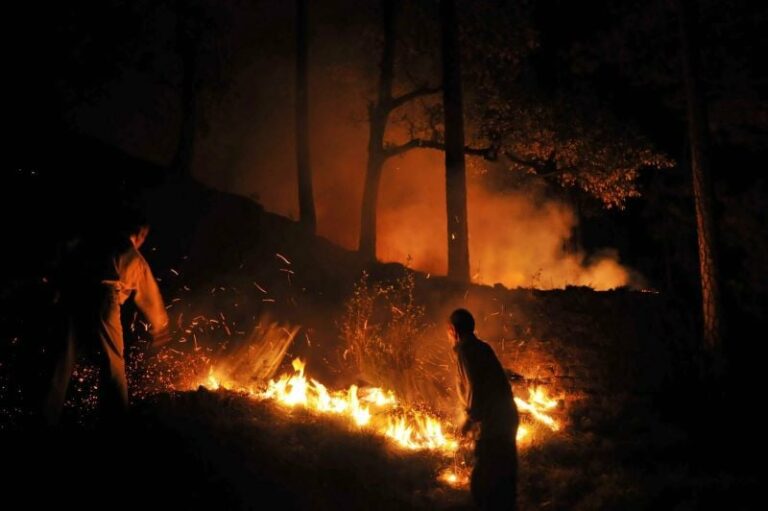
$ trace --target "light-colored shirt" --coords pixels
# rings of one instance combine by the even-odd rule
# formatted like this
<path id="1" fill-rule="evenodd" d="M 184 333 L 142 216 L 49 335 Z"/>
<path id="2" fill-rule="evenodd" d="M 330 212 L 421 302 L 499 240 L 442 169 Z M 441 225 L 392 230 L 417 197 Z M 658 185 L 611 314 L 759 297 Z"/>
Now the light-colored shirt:
<path id="1" fill-rule="evenodd" d="M 136 305 L 151 325 L 151 331 L 154 335 L 167 327 L 169 322 L 163 299 L 156 280 L 153 275 L 148 263 L 142 255 L 133 245 L 129 245 L 126 249 L 121 251 L 112 257 L 111 263 L 114 271 L 114 278 L 103 279 L 101 282 L 106 285 L 114 287 L 118 293 L 120 305 L 124 304 L 134 292 L 134 301 Z"/>

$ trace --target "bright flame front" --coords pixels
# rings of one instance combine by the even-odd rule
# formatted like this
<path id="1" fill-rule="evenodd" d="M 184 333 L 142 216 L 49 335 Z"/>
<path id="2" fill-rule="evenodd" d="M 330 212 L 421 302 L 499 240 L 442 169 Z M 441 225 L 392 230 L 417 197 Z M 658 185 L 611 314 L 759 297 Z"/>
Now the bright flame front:
<path id="1" fill-rule="evenodd" d="M 354 385 L 343 391 L 330 391 L 326 386 L 314 379 L 307 379 L 304 373 L 305 363 L 297 358 L 293 363 L 294 373 L 283 375 L 276 380 L 270 380 L 263 391 L 254 393 L 258 398 L 274 400 L 280 404 L 289 407 L 300 406 L 321 413 L 347 416 L 357 427 L 368 427 L 393 440 L 401 446 L 410 449 L 429 449 L 446 451 L 448 453 L 455 451 L 458 445 L 454 437 L 445 431 L 444 425 L 438 417 L 425 412 L 408 409 L 400 405 L 393 392 L 378 388 L 360 388 Z"/>
<path id="2" fill-rule="evenodd" d="M 305 376 L 305 362 L 297 358 L 292 363 L 294 374 L 284 374 L 275 380 L 271 380 L 262 388 L 245 388 L 234 383 L 230 385 L 216 375 L 212 367 L 203 385 L 213 390 L 224 388 L 245 391 L 257 399 L 270 399 L 285 407 L 302 407 L 319 413 L 345 416 L 357 427 L 370 429 L 388 438 L 401 447 L 412 450 L 426 449 L 438 451 L 447 456 L 454 456 L 459 448 L 459 441 L 450 431 L 455 429 L 453 425 L 428 412 L 404 406 L 399 402 L 392 391 L 379 388 L 363 388 L 353 385 L 346 390 L 332 391 L 318 381 Z M 517 443 L 523 445 L 532 441 L 531 428 L 534 424 L 542 424 L 554 432 L 560 429 L 559 423 L 548 414 L 557 406 L 557 401 L 548 398 L 541 389 L 530 389 L 528 402 L 516 396 L 515 401 L 519 410 L 529 415 L 533 420 L 533 424 L 520 424 L 517 434 Z M 445 470 L 439 478 L 450 485 L 466 485 L 466 477 L 457 471 Z"/>

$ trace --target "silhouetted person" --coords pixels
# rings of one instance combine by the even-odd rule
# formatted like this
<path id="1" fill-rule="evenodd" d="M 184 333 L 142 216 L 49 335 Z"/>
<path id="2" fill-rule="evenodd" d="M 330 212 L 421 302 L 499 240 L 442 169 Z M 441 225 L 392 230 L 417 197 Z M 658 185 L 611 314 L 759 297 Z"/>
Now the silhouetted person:
<path id="1" fill-rule="evenodd" d="M 471 493 L 478 508 L 490 510 L 516 510 L 517 465 L 516 438 L 519 421 L 517 410 L 508 378 L 501 364 L 490 346 L 474 335 L 475 322 L 470 312 L 464 309 L 457 309 L 449 317 L 448 336 L 456 353 L 459 373 L 459 393 L 466 412 L 466 420 L 461 430 L 463 436 L 467 436 L 471 430 L 479 428 L 475 446 L 475 463 L 471 478 Z"/>
<path id="2" fill-rule="evenodd" d="M 99 405 L 102 418 L 117 418 L 126 410 L 128 403 L 128 392 L 125 368 L 123 333 L 121 321 L 121 306 L 131 297 L 150 324 L 154 347 L 169 341 L 168 318 L 160 291 L 148 264 L 139 251 L 149 231 L 147 223 L 138 211 L 125 212 L 112 233 L 78 241 L 71 247 L 62 264 L 59 302 L 64 323 L 65 338 L 57 353 L 57 358 L 50 387 L 45 399 L 43 414 L 47 423 L 54 424 L 58 422 L 78 353 L 83 354 L 98 366 L 100 375 Z"/>

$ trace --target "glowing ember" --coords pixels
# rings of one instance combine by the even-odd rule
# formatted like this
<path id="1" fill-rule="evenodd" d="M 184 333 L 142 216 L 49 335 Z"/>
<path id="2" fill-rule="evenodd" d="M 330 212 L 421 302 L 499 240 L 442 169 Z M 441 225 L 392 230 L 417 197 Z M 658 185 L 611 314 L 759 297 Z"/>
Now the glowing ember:
<path id="1" fill-rule="evenodd" d="M 438 479 L 450 486 L 459 487 L 463 487 L 469 484 L 469 470 L 453 469 L 445 469 L 439 474 Z"/>

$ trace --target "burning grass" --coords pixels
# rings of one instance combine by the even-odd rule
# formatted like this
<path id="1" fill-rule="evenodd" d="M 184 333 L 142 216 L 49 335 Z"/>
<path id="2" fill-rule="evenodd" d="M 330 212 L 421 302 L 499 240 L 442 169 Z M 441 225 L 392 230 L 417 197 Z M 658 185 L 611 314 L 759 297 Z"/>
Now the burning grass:
<path id="1" fill-rule="evenodd" d="M 179 313 L 176 322 L 183 337 L 154 357 L 148 357 L 136 346 L 129 355 L 131 384 L 135 402 L 156 394 L 204 387 L 213 391 L 232 391 L 253 401 L 276 404 L 295 417 L 329 417 L 342 422 L 349 434 L 384 438 L 391 450 L 414 454 L 432 452 L 433 459 L 440 459 L 440 470 L 432 477 L 451 486 L 465 487 L 471 464 L 471 445 L 462 445 L 456 434 L 455 397 L 450 386 L 455 369 L 446 341 L 435 339 L 435 328 L 427 319 L 425 307 L 417 301 L 415 273 L 407 271 L 389 282 L 371 282 L 366 274 L 356 283 L 338 325 L 342 344 L 339 348 L 342 373 L 357 375 L 354 384 L 344 385 L 319 379 L 307 367 L 307 360 L 287 356 L 293 349 L 300 327 L 273 322 L 262 316 L 247 335 L 237 334 L 232 314 Z M 562 400 L 549 398 L 541 388 L 521 386 L 516 392 L 516 401 L 523 421 L 518 432 L 518 444 L 523 447 L 546 441 L 562 427 Z M 75 398 L 90 404 L 87 389 L 94 389 L 94 381 L 77 381 Z M 310 361 L 323 358 L 308 344 Z M 305 410 L 308 414 L 294 415 L 298 410 Z"/>
<path id="2" fill-rule="evenodd" d="M 268 506 L 283 509 L 464 509 L 468 494 L 440 482 L 441 471 L 453 461 L 439 452 L 398 448 L 386 435 L 361 427 L 344 415 L 327 414 L 223 389 L 215 392 L 189 390 L 206 381 L 211 370 L 252 386 L 258 382 L 247 375 L 260 374 L 258 350 L 249 343 L 256 324 L 264 312 L 308 326 L 313 346 L 305 373 L 348 397 L 349 383 L 328 379 L 322 363 L 346 370 L 332 355 L 345 304 L 363 265 L 352 255 L 322 241 L 309 244 L 299 236 L 290 237 L 291 222 L 264 214 L 247 230 L 258 235 L 241 236 L 244 225 L 228 213 L 209 223 L 209 233 L 200 237 L 211 257 L 198 250 L 188 258 L 163 246 L 150 255 L 164 258 L 182 271 L 162 272 L 162 264 L 153 259 L 180 338 L 157 356 L 146 358 L 126 327 L 134 418 L 117 442 L 113 431 L 99 443 L 90 429 L 78 429 L 76 438 L 60 442 L 66 455 L 55 461 L 45 435 L 31 433 L 28 444 L 16 442 L 20 414 L 16 373 L 37 374 L 39 357 L 15 367 L 21 348 L 36 350 L 35 341 L 50 336 L 45 301 L 7 292 L 0 324 L 7 340 L 0 355 L 0 429 L 7 444 L 0 448 L 8 469 L 5 500 L 35 507 L 34 496 L 55 499 L 54 505 L 102 509 L 105 501 L 97 497 L 100 487 L 113 502 L 116 480 L 126 504 L 174 509 L 251 509 Z M 465 306 L 477 313 L 481 333 L 491 340 L 507 366 L 550 389 L 567 389 L 566 406 L 551 413 L 563 427 L 555 433 L 545 426 L 531 428 L 520 452 L 520 509 L 759 509 L 756 476 L 742 458 L 755 454 L 759 435 L 750 434 L 753 421 L 736 421 L 718 407 L 707 407 L 708 432 L 697 438 L 659 418 L 656 407 L 629 401 L 625 393 L 660 395 L 659 375 L 665 366 L 666 347 L 683 341 L 684 322 L 660 295 L 622 291 L 598 294 L 586 289 L 542 292 L 483 287 L 456 290 L 441 279 L 417 274 L 419 297 L 412 305 L 428 307 L 423 323 L 440 320 L 448 306 Z M 426 328 L 421 336 L 381 334 L 379 338 L 400 344 L 396 355 L 383 345 L 368 351 L 369 356 L 410 362 L 407 372 L 362 376 L 370 383 L 392 390 L 405 402 L 452 400 L 446 381 L 426 382 L 447 359 L 428 359 L 433 343 Z M 387 329 L 391 317 L 398 318 L 387 296 L 380 295 L 356 324 Z M 79 412 L 90 412 L 95 381 L 93 372 L 80 368 L 71 397 Z M 368 268 L 378 277 L 400 275 L 400 267 Z M 526 385 L 515 385 L 516 396 L 529 401 Z M 190 225 L 188 212 L 181 212 L 173 225 Z M 588 398 L 574 405 L 574 393 L 589 389 Z M 374 293 L 377 286 L 399 285 L 370 280 L 367 292 Z M 13 491 L 25 492 L 32 482 L 43 482 L 17 500 Z M 254 252 L 233 243 L 236 239 L 258 246 Z M 30 291 L 46 297 L 39 282 Z M 412 325 L 410 316 L 402 319 L 404 332 Z M 289 365 L 274 373 L 293 375 Z M 403 382 L 411 374 L 420 387 Z M 236 235 L 220 232 L 230 224 Z M 535 423 L 523 415 L 524 428 Z M 689 395 L 674 404 L 685 407 Z M 188 204 L 209 204 L 197 198 Z M 720 463 L 726 453 L 735 459 Z M 403 311 L 399 298 L 392 305 Z"/>
<path id="3" fill-rule="evenodd" d="M 419 408 L 400 402 L 393 391 L 375 387 L 359 388 L 355 385 L 340 391 L 330 390 L 318 381 L 305 375 L 305 363 L 299 359 L 293 359 L 294 374 L 285 374 L 264 384 L 238 385 L 231 381 L 222 382 L 213 367 L 200 387 L 213 390 L 236 389 L 242 395 L 258 401 L 271 401 L 291 412 L 296 409 L 305 410 L 316 416 L 328 416 L 343 419 L 354 434 L 375 435 L 386 438 L 395 446 L 407 451 L 418 452 L 430 451 L 442 459 L 442 469 L 439 475 L 440 480 L 452 486 L 466 486 L 471 465 L 467 443 L 463 446 L 455 434 L 456 429 L 453 424 L 426 408 Z M 531 432 L 547 428 L 553 432 L 560 430 L 560 424 L 549 414 L 558 401 L 550 399 L 540 390 L 530 390 L 529 395 L 530 402 L 518 397 L 516 401 L 526 420 L 518 431 L 518 444 L 524 448 L 542 437 Z"/>
<path id="4" fill-rule="evenodd" d="M 399 446 L 412 450 L 426 449 L 439 451 L 449 455 L 458 449 L 458 443 L 451 432 L 446 430 L 447 423 L 443 423 L 440 418 L 428 411 L 402 405 L 392 391 L 374 387 L 359 388 L 355 385 L 340 391 L 330 390 L 318 381 L 305 375 L 305 362 L 296 358 L 293 362 L 294 374 L 282 374 L 278 379 L 270 380 L 265 386 L 239 387 L 240 391 L 255 399 L 273 401 L 285 407 L 306 409 L 318 414 L 343 417 L 352 425 L 357 426 L 358 431 L 375 432 L 392 440 Z M 221 388 L 221 384 L 213 370 L 205 383 L 214 390 Z"/>
<path id="5" fill-rule="evenodd" d="M 343 343 L 340 360 L 347 363 L 346 373 L 356 374 L 358 383 L 336 390 L 306 373 L 306 360 L 293 359 L 291 371 L 283 361 L 301 328 L 270 322 L 262 317 L 243 342 L 225 344 L 217 349 L 204 342 L 207 333 L 221 331 L 219 317 L 209 321 L 202 316 L 192 318 L 193 323 L 184 329 L 185 339 L 192 338 L 195 344 L 184 353 L 172 348 L 151 359 L 141 359 L 144 369 L 136 368 L 135 374 L 144 375 L 142 394 L 204 387 L 210 390 L 234 391 L 255 401 L 274 402 L 288 411 L 305 410 L 317 416 L 327 416 L 343 420 L 352 434 L 374 435 L 387 439 L 390 446 L 405 452 L 433 451 L 441 461 L 439 480 L 452 486 L 465 487 L 472 462 L 470 444 L 462 447 L 451 412 L 456 408 L 455 395 L 446 386 L 456 370 L 446 342 L 433 339 L 435 328 L 426 319 L 425 307 L 416 302 L 414 273 L 406 270 L 403 275 L 389 282 L 371 282 L 365 273 L 355 285 L 338 326 Z M 562 400 L 549 398 L 541 387 L 516 389 L 516 402 L 523 416 L 517 442 L 523 447 L 544 441 L 561 429 Z M 281 366 L 283 373 L 272 379 Z"/>
<path id="6" fill-rule="evenodd" d="M 354 415 L 320 411 L 304 405 L 302 398 L 290 404 L 281 402 L 277 393 L 264 397 L 271 381 L 292 396 L 295 371 L 289 364 L 263 363 L 280 354 L 296 328 L 262 321 L 239 344 L 224 330 L 218 314 L 210 321 L 192 314 L 183 323 L 187 342 L 179 342 L 152 358 L 140 356 L 142 345 L 136 346 L 128 358 L 133 363 L 132 390 L 137 391 L 136 420 L 129 427 L 130 446 L 100 467 L 121 470 L 114 465 L 147 467 L 149 482 L 130 483 L 130 496 L 139 504 L 165 502 L 169 507 L 247 509 L 275 501 L 283 509 L 468 509 L 468 494 L 461 484 L 463 452 L 454 456 L 439 450 L 405 448 L 379 428 L 358 425 Z M 712 501 L 722 508 L 749 509 L 756 483 L 731 467 L 698 469 L 691 456 L 716 458 L 708 443 L 690 441 L 679 429 L 667 427 L 646 404 L 629 407 L 626 397 L 615 391 L 578 397 L 571 389 L 564 399 L 541 398 L 541 389 L 557 388 L 559 370 L 549 371 L 550 360 L 532 356 L 532 343 L 518 340 L 496 347 L 505 362 L 530 380 L 514 385 L 517 398 L 536 404 L 561 427 L 556 431 L 523 412 L 520 464 L 520 501 L 522 509 L 700 509 Z M 316 355 L 303 370 L 309 404 L 314 398 L 334 409 L 334 396 L 348 403 L 353 401 L 349 386 L 315 376 Z M 373 420 L 379 410 L 367 403 L 392 394 L 401 402 L 395 388 L 383 386 L 380 394 L 360 384 L 356 393 L 358 406 L 368 406 Z M 79 444 L 66 455 L 88 474 L 104 471 L 90 466 L 89 453 Z M 86 399 L 94 384 L 86 370 L 77 376 L 74 399 Z M 200 383 L 212 386 L 209 376 L 220 377 L 218 392 L 194 391 Z M 387 316 L 370 315 L 386 339 Z M 76 473 L 70 464 L 46 480 L 60 481 L 63 473 Z M 329 400 L 312 387 L 313 376 L 325 386 Z M 61 488 L 68 490 L 82 483 L 80 472 Z M 401 400 L 409 409 L 424 411 L 411 400 Z M 441 418 L 444 433 L 453 431 L 448 419 Z M 135 474 L 124 470 L 124 480 L 135 481 Z M 115 473 L 102 476 L 107 489 Z M 24 450 L 21 459 L 37 459 Z M 415 375 L 422 359 L 417 350 Z M 37 465 L 28 479 L 39 477 Z M 9 453 L 9 466 L 17 466 Z M 424 336 L 409 342 L 422 343 Z M 222 387 L 251 391 L 229 391 Z M 113 437 L 106 444 L 114 448 Z"/>
<path id="7" fill-rule="evenodd" d="M 71 503 L 80 509 L 103 508 L 98 492 L 113 492 L 116 475 L 127 481 L 125 500 L 132 504 L 173 509 L 251 509 L 263 507 L 286 509 L 470 509 L 468 492 L 439 481 L 446 459 L 435 451 L 394 449 L 388 440 L 337 415 L 315 413 L 300 406 L 286 407 L 273 400 L 256 400 L 244 394 L 220 389 L 164 393 L 148 397 L 135 407 L 123 441 L 115 443 L 112 431 L 103 444 L 95 441 L 90 432 L 77 441 L 67 441 L 66 471 L 50 465 L 50 453 L 36 458 L 34 449 L 46 446 L 46 438 L 33 437 L 30 450 L 17 444 L 18 457 L 3 449 L 13 473 L 5 480 L 10 492 L 28 485 L 29 480 L 51 481 L 57 505 Z M 746 464 L 738 471 L 720 461 L 719 452 L 733 449 L 733 444 L 710 445 L 707 450 L 681 430 L 664 423 L 644 404 L 606 396 L 571 407 L 570 429 L 556 433 L 541 429 L 542 439 L 520 451 L 520 509 L 632 510 L 760 509 L 755 475 Z M 105 463 L 94 453 L 108 444 Z M 14 485 L 15 477 L 28 483 Z M 51 470 L 50 479 L 40 475 Z M 28 494 L 25 501 L 34 506 Z"/>

